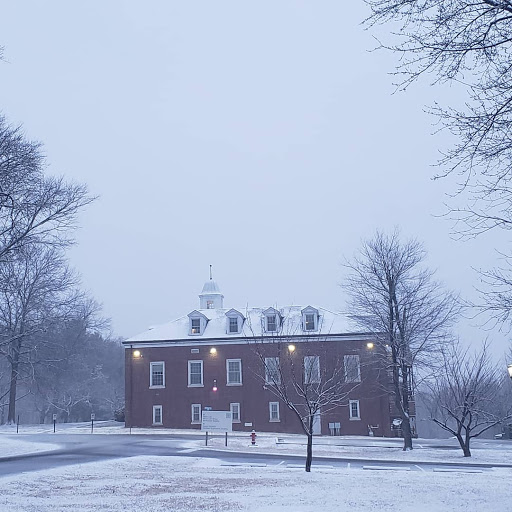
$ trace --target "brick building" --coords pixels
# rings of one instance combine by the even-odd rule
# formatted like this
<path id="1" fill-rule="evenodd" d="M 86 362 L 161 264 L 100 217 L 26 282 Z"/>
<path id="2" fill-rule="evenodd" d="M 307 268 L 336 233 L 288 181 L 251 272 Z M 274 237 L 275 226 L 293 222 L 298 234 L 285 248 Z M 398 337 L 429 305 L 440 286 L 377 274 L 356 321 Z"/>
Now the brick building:
<path id="1" fill-rule="evenodd" d="M 379 348 L 371 335 L 355 331 L 348 316 L 311 306 L 298 306 L 239 309 L 224 309 L 224 298 L 215 282 L 211 279 L 206 282 L 200 295 L 200 307 L 187 315 L 151 329 L 124 342 L 126 371 L 126 426 L 182 428 L 200 428 L 202 410 L 231 410 L 233 417 L 233 430 L 303 433 L 299 419 L 271 390 L 269 368 L 288 364 L 288 370 L 283 370 L 283 378 L 289 378 L 289 363 L 303 372 L 306 366 L 314 371 L 311 382 L 317 382 L 339 365 L 342 370 L 346 397 L 343 404 L 323 409 L 314 420 L 315 434 L 364 435 L 388 436 L 399 434 L 399 424 L 390 401 L 386 372 L 379 371 L 376 352 Z"/>

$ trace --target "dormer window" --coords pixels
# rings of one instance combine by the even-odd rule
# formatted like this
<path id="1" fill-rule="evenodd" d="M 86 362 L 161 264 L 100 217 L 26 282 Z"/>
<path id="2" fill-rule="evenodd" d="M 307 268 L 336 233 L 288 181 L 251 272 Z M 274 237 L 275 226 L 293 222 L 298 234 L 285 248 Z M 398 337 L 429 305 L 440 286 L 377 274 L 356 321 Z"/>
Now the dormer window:
<path id="1" fill-rule="evenodd" d="M 200 318 L 192 318 L 191 321 L 191 334 L 200 334 L 201 332 L 201 328 L 200 324 L 201 322 Z"/>
<path id="2" fill-rule="evenodd" d="M 264 317 L 263 318 L 263 327 L 266 332 L 276 332 L 279 330 L 281 318 L 279 313 L 275 308 L 270 308 L 263 312 Z"/>
<path id="3" fill-rule="evenodd" d="M 302 318 L 303 330 L 307 332 L 313 332 L 318 330 L 318 320 L 319 316 L 318 314 L 318 310 L 310 306 L 302 310 Z"/>
<path id="4" fill-rule="evenodd" d="M 227 334 L 236 334 L 240 333 L 245 319 L 243 315 L 238 311 L 234 309 L 230 309 L 226 314 L 227 319 L 226 330 Z"/>
<path id="5" fill-rule="evenodd" d="M 201 335 L 204 333 L 206 326 L 208 322 L 208 318 L 200 312 L 196 310 L 188 315 L 189 319 L 189 335 Z"/>

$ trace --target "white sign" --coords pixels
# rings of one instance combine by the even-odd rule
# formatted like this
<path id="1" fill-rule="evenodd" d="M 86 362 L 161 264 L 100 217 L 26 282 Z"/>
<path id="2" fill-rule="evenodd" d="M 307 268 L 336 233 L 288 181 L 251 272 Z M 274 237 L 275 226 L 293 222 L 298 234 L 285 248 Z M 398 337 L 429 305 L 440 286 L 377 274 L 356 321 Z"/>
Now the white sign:
<path id="1" fill-rule="evenodd" d="M 53 421 L 56 421 L 57 419 L 57 414 L 53 414 Z"/>
<path id="2" fill-rule="evenodd" d="M 91 420 L 94 420 L 95 418 L 95 413 L 91 413 Z"/>
<path id="3" fill-rule="evenodd" d="M 202 419 L 201 430 L 209 432 L 232 432 L 232 413 L 228 411 L 206 411 L 202 410 Z"/>

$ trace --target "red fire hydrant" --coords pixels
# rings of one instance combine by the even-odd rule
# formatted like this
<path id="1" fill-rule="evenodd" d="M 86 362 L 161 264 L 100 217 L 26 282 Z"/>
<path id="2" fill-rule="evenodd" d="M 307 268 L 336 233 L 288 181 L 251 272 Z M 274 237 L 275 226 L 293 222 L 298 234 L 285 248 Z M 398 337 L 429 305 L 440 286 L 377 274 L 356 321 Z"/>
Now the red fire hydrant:
<path id="1" fill-rule="evenodd" d="M 251 437 L 251 444 L 254 445 L 256 444 L 256 434 L 254 430 L 253 429 L 250 435 Z"/>

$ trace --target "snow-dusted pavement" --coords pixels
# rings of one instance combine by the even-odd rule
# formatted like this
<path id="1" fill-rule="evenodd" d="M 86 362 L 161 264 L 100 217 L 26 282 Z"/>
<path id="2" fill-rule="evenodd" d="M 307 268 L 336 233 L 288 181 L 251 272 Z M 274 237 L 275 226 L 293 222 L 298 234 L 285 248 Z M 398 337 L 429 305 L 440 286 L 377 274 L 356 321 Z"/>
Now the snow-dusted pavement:
<path id="1" fill-rule="evenodd" d="M 135 457 L 66 467 L 0 478 L 0 510 L 31 512 L 80 511 L 130 512 L 231 511 L 275 512 L 280 511 L 316 512 L 363 511 L 392 511 L 437 512 L 474 510 L 481 512 L 505 510 L 512 497 L 511 485 L 512 469 L 497 469 L 475 474 L 389 471 L 369 471 L 349 469 L 317 469 L 308 475 L 302 470 L 279 465 L 262 467 L 226 466 L 214 459 L 174 457 Z"/>

